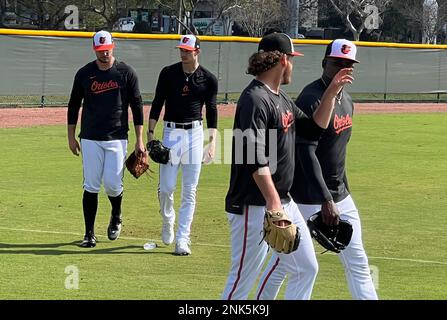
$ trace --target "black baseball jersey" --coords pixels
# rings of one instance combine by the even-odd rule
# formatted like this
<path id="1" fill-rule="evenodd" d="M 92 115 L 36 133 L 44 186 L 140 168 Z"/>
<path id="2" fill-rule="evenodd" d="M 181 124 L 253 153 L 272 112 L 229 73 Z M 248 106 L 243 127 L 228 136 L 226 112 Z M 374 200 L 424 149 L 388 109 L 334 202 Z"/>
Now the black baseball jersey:
<path id="1" fill-rule="evenodd" d="M 128 139 L 128 109 L 130 104 L 133 116 L 134 125 L 143 125 L 143 105 L 138 83 L 138 79 L 134 69 L 123 62 L 117 62 L 116 59 L 113 65 L 110 69 L 104 71 L 99 69 L 96 61 L 89 63 L 80 69 L 75 76 L 67 113 L 67 120 L 69 125 L 73 125 L 77 124 L 79 110 L 82 102 L 83 109 L 81 120 L 81 128 L 79 138 L 102 141 Z"/>
<path id="2" fill-rule="evenodd" d="M 186 123 L 198 120 L 202 120 L 202 110 L 204 103 L 206 107 L 206 116 L 208 128 L 217 128 L 217 114 L 216 99 L 218 88 L 217 78 L 209 71 L 200 65 L 193 74 L 185 74 L 182 67 L 181 62 L 163 68 L 160 73 L 156 88 L 155 96 L 152 105 L 149 118 L 158 120 L 164 103 L 165 105 L 165 111 L 163 120 L 173 122 L 182 123 Z"/>
<path id="3" fill-rule="evenodd" d="M 314 121 L 297 108 L 291 99 L 281 89 L 278 95 L 269 90 L 263 83 L 254 79 L 243 92 L 238 100 L 233 129 L 232 158 L 230 184 L 226 199 L 226 212 L 242 215 L 243 205 L 252 205 L 265 206 L 266 202 L 252 175 L 257 170 L 262 167 L 269 166 L 276 189 L 281 199 L 290 199 L 288 193 L 292 183 L 295 164 L 295 134 L 305 135 L 307 139 L 318 139 L 322 130 Z"/>
<path id="4" fill-rule="evenodd" d="M 290 192 L 295 202 L 306 204 L 319 204 L 332 199 L 336 202 L 343 200 L 349 193 L 349 189 L 345 171 L 346 149 L 351 135 L 353 119 L 353 105 L 351 97 L 344 89 L 340 101 L 336 101 L 329 125 L 322 135 L 319 141 L 308 141 L 298 137 L 296 150 L 297 166 L 295 170 L 294 182 Z M 320 103 L 322 96 L 326 90 L 326 86 L 322 80 L 318 79 L 305 87 L 299 96 L 296 101 L 297 106 L 308 115 L 312 114 Z"/>

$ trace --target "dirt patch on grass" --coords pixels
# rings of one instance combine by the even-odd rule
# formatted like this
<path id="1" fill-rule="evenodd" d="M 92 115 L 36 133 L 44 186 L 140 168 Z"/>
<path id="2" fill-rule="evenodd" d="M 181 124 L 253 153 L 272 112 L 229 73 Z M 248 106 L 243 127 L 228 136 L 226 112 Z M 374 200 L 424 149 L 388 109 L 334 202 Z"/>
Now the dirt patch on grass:
<path id="1" fill-rule="evenodd" d="M 46 125 L 55 125 L 66 124 L 67 107 L 47 107 L 45 108 L 0 108 L 0 128 L 7 128 L 26 127 Z M 394 103 L 355 103 L 355 113 L 361 114 L 382 113 L 430 113 L 447 112 L 447 103 Z M 218 105 L 219 117 L 233 117 L 235 112 L 235 104 Z M 149 106 L 145 106 L 144 111 L 146 125 L 149 111 Z"/>

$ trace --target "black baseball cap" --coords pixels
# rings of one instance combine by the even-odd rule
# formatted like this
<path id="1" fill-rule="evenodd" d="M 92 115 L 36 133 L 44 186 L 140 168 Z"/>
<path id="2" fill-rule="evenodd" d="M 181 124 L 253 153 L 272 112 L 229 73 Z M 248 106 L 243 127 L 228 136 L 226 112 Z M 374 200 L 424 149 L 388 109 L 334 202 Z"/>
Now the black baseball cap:
<path id="1" fill-rule="evenodd" d="M 287 34 L 274 32 L 267 35 L 262 38 L 259 44 L 258 48 L 258 52 L 265 52 L 278 51 L 285 54 L 295 56 L 303 56 L 303 54 L 299 52 L 294 50 L 294 48 L 292 40 Z"/>

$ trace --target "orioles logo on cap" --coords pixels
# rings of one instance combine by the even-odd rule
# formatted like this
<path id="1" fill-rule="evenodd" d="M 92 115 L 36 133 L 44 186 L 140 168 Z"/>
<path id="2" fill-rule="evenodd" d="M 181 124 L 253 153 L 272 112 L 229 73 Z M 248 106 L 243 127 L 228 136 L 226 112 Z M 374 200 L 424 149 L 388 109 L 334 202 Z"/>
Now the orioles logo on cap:
<path id="1" fill-rule="evenodd" d="M 106 42 L 106 38 L 104 37 L 100 37 L 99 39 L 99 43 L 102 44 L 104 44 Z"/>
<path id="2" fill-rule="evenodd" d="M 190 39 L 188 37 L 184 37 L 182 41 L 182 43 L 187 43 Z"/>
<path id="3" fill-rule="evenodd" d="M 344 54 L 348 54 L 351 50 L 351 46 L 344 44 L 341 48 L 341 52 Z"/>

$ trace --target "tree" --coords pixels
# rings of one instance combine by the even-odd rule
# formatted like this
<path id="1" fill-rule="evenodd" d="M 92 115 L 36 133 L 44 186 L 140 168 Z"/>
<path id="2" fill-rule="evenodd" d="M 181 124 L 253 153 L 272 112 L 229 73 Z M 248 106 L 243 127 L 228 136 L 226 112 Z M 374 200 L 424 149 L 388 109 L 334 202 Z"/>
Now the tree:
<path id="1" fill-rule="evenodd" d="M 128 1 L 108 0 L 90 0 L 88 4 L 86 0 L 86 3 L 82 10 L 85 12 L 91 12 L 96 14 L 100 16 L 104 21 L 106 25 L 108 30 L 112 30 L 115 23 L 122 17 L 127 15 L 127 9 Z"/>
<path id="2" fill-rule="evenodd" d="M 180 0 L 181 10 L 181 11 L 183 15 L 183 19 L 184 23 L 188 26 L 189 30 L 194 34 L 198 34 L 197 30 L 193 24 L 193 20 L 195 12 L 196 6 L 199 2 L 206 2 L 206 0 Z"/>
<path id="3" fill-rule="evenodd" d="M 379 40 L 389 42 L 418 42 L 419 34 L 415 34 L 414 24 L 399 11 L 397 7 L 396 0 L 394 0 L 391 6 L 384 12 L 383 19 L 383 23 L 381 27 L 383 31 Z"/>
<path id="4" fill-rule="evenodd" d="M 441 31 L 446 23 L 447 17 L 447 1 L 445 0 L 432 1 L 416 0 L 395 0 L 395 6 L 400 13 L 404 16 L 412 23 L 418 27 L 421 32 L 425 35 L 425 43 L 436 43 L 436 37 Z M 424 1 L 426 6 L 424 11 Z M 422 41 L 424 42 L 424 37 L 422 37 Z"/>
<path id="5" fill-rule="evenodd" d="M 163 1 L 159 0 L 156 0 L 157 4 L 161 7 L 170 11 L 171 18 L 177 19 L 178 25 L 179 34 L 183 33 L 182 28 L 191 32 L 197 35 L 197 31 L 193 24 L 193 19 L 196 6 L 199 2 L 206 2 L 206 0 L 167 0 Z"/>
<path id="6" fill-rule="evenodd" d="M 378 28 L 381 22 L 380 16 L 381 16 L 386 8 L 391 2 L 393 0 L 328 0 L 337 13 L 342 19 L 345 25 L 353 34 L 354 40 L 358 41 L 362 32 L 366 29 L 372 30 Z"/>
<path id="7" fill-rule="evenodd" d="M 39 29 L 59 29 L 63 28 L 64 22 L 68 15 L 65 11 L 65 8 L 69 5 L 75 5 L 82 1 L 70 0 L 51 1 L 47 0 L 16 0 L 17 5 L 8 7 L 9 12 L 13 12 L 16 16 L 31 25 L 35 26 Z M 2 13 L 6 8 L 6 4 L 2 2 Z"/>
<path id="8" fill-rule="evenodd" d="M 234 10 L 234 21 L 243 27 L 251 37 L 260 37 L 264 34 L 266 30 L 274 28 L 280 30 L 284 30 L 287 26 L 289 18 L 288 9 L 285 1 L 269 0 L 242 0 L 237 2 L 240 7 Z"/>
<path id="9" fill-rule="evenodd" d="M 231 28 L 234 14 L 235 10 L 237 10 L 241 7 L 237 4 L 238 0 L 213 0 L 209 2 L 212 4 L 212 5 L 215 16 L 211 22 L 206 28 L 204 34 L 208 34 L 210 30 L 218 21 L 222 21 L 224 31 L 224 35 L 231 35 Z"/>
<path id="10" fill-rule="evenodd" d="M 82 6 L 82 10 L 87 17 L 86 24 L 98 26 L 97 21 L 93 21 L 91 20 L 95 14 L 98 21 L 98 15 L 108 30 L 112 30 L 114 25 L 120 18 L 128 16 L 128 10 L 138 8 L 155 8 L 164 3 L 168 3 L 169 4 L 178 2 L 180 0 L 165 0 L 163 1 L 153 0 L 85 0 Z"/>
<path id="11" fill-rule="evenodd" d="M 2 1 L 0 0 L 0 26 L 1 28 L 5 28 L 6 26 L 4 24 L 4 17 L 6 10 L 6 1 Z"/>
<path id="12" fill-rule="evenodd" d="M 318 3 L 319 5 L 318 0 L 300 0 L 299 3 L 299 15 L 300 27 L 306 27 L 305 25 L 307 25 L 307 27 L 315 27 L 318 25 L 318 14 L 320 9 Z"/>

